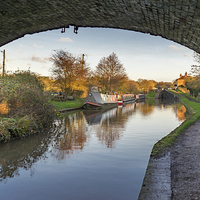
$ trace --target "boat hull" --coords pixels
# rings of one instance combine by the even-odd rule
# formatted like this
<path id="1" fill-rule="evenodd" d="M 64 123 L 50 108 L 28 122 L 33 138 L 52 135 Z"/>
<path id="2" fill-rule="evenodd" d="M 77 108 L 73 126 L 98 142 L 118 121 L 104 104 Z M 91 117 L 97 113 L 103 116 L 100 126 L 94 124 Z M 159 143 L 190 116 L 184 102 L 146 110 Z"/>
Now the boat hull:
<path id="1" fill-rule="evenodd" d="M 123 101 L 118 101 L 118 106 L 122 106 L 123 105 Z"/>
<path id="2" fill-rule="evenodd" d="M 144 94 L 137 94 L 139 95 L 135 95 L 135 101 L 137 102 L 145 100 L 145 98 L 146 98 Z"/>
<path id="3" fill-rule="evenodd" d="M 89 93 L 84 102 L 82 107 L 83 109 L 94 110 L 106 109 L 108 108 L 117 107 L 118 104 L 117 99 L 115 95 L 109 95 L 103 94 L 96 92 L 92 92 L 90 93 Z"/>
<path id="4" fill-rule="evenodd" d="M 118 106 L 117 101 L 116 103 L 112 103 L 108 104 L 110 103 L 104 104 L 102 104 L 100 105 L 89 102 L 87 102 L 81 107 L 84 109 L 91 110 L 95 110 L 106 109 L 116 107 Z"/>
<path id="5" fill-rule="evenodd" d="M 122 95 L 118 95 L 118 106 L 121 106 L 126 104 L 135 102 L 135 98 L 134 94 L 120 94 Z"/>

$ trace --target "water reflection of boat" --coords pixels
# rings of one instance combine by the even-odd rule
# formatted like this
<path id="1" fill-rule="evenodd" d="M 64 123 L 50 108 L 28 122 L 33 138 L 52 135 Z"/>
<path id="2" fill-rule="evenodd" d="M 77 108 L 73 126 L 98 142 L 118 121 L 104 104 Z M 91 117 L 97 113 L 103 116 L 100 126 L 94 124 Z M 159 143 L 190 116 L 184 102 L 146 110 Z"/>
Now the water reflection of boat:
<path id="1" fill-rule="evenodd" d="M 110 118 L 115 117 L 115 121 L 122 115 L 126 113 L 133 112 L 135 109 L 135 103 L 130 103 L 123 106 L 119 106 L 118 108 L 114 108 L 110 109 L 97 111 L 95 110 L 83 110 L 83 113 L 86 120 L 89 125 L 102 123 L 104 121 Z"/>
<path id="2" fill-rule="evenodd" d="M 131 114 L 135 112 L 136 104 L 137 103 L 128 103 L 130 104 L 126 104 L 122 106 L 118 106 L 118 114 L 121 113 L 119 114 L 123 115 L 127 113 Z"/>
<path id="3" fill-rule="evenodd" d="M 118 108 L 111 108 L 113 109 L 109 109 L 105 110 L 105 109 L 98 112 L 99 111 L 91 110 L 83 110 L 83 113 L 86 120 L 88 124 L 92 125 L 93 124 L 98 124 L 103 120 L 110 118 L 116 115 L 117 109 Z"/>
<path id="4" fill-rule="evenodd" d="M 102 113 L 100 112 L 98 112 L 94 110 L 95 111 L 91 110 L 84 110 L 83 113 L 86 120 L 88 124 L 93 124 L 100 123 L 102 117 Z"/>
<path id="5" fill-rule="evenodd" d="M 119 104 L 117 104 L 117 100 L 116 95 L 103 94 L 98 92 L 98 88 L 97 87 L 93 87 L 88 95 L 85 100 L 82 107 L 85 109 L 94 110 L 96 110 L 104 108 L 110 108 L 115 107 Z"/>

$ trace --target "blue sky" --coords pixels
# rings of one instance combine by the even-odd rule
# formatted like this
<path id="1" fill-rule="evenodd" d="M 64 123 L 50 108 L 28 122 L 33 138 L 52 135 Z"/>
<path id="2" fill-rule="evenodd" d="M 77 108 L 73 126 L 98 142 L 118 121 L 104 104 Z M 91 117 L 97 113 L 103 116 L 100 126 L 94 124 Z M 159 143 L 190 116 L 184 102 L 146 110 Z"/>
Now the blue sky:
<path id="1" fill-rule="evenodd" d="M 42 75 L 48 76 L 52 75 L 50 71 L 52 64 L 48 59 L 54 51 L 52 50 L 62 49 L 66 50 L 75 55 L 85 54 L 86 61 L 93 70 L 102 57 L 106 57 L 113 52 L 117 53 L 118 58 L 125 68 L 129 78 L 136 81 L 140 78 L 144 79 L 160 81 L 172 81 L 179 77 L 180 73 L 184 74 L 187 70 L 189 73 L 191 65 L 195 64 L 193 57 L 193 51 L 185 47 L 171 41 L 162 38 L 158 36 L 154 36 L 137 32 L 124 30 L 104 28 L 79 28 L 78 34 L 73 34 L 73 27 L 66 29 L 65 33 L 61 33 L 61 29 L 57 30 L 49 31 L 26 36 L 1 47 L 0 50 L 6 49 L 6 70 L 14 71 L 18 69 L 23 70 L 29 69 Z M 2 63 L 2 57 L 0 53 L 0 63 Z"/>

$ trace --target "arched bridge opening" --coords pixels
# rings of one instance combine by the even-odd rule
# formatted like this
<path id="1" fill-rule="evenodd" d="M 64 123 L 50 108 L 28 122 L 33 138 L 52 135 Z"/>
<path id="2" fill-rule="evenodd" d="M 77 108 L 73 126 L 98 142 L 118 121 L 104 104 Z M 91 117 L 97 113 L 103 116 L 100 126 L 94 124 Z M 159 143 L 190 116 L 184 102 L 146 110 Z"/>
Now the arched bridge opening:
<path id="1" fill-rule="evenodd" d="M 200 32 L 200 1 L 196 0 L 179 0 L 175 1 L 155 0 L 75 0 L 71 1 L 63 0 L 45 0 L 41 1 L 35 0 L 6 0 L 1 2 L 0 7 L 0 46 L 1 46 L 25 35 L 53 29 L 64 28 L 72 24 L 75 28 L 75 32 L 77 32 L 79 27 L 99 27 L 123 29 L 137 31 L 150 34 L 168 39 L 190 48 L 200 53 L 200 42 L 199 38 Z"/>

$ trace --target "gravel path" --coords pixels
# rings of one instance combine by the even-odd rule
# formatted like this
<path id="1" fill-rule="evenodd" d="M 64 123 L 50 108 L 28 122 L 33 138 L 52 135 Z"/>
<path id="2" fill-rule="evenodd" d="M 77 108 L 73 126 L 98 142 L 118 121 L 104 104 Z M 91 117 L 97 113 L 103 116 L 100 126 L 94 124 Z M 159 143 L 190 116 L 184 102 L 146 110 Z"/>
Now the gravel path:
<path id="1" fill-rule="evenodd" d="M 200 120 L 190 127 L 179 137 L 171 151 L 171 181 L 172 199 L 175 200 L 191 200 L 200 199 Z"/>
<path id="2" fill-rule="evenodd" d="M 144 179 L 143 183 L 138 200 L 200 200 L 200 119 L 197 122 L 188 128 L 185 132 L 181 134 L 172 148 L 168 154 L 163 157 L 158 159 L 154 159 L 150 158 Z"/>

